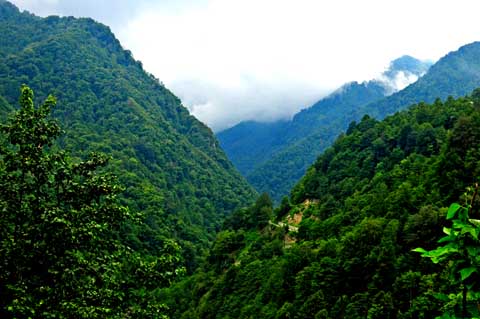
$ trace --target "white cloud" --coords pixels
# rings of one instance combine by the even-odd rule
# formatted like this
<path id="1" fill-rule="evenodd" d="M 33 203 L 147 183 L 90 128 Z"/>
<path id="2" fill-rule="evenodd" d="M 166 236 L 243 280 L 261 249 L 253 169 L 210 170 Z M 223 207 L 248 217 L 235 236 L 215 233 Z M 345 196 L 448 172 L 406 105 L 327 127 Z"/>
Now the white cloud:
<path id="1" fill-rule="evenodd" d="M 215 130 L 220 130 L 235 125 L 241 119 L 251 119 L 261 121 L 272 121 L 281 118 L 287 118 L 300 109 L 312 104 L 321 96 L 327 93 L 324 89 L 307 84 L 296 84 L 282 80 L 271 83 L 258 81 L 254 79 L 250 79 L 232 86 L 219 84 L 214 82 L 198 81 L 181 81 L 172 83 L 169 87 L 174 91 L 178 93 L 184 104 L 188 106 L 191 112 L 200 119 L 209 119 L 211 127 Z M 298 101 L 298 92 L 302 92 L 302 105 Z"/>
<path id="2" fill-rule="evenodd" d="M 122 39 L 147 68 L 163 80 L 191 109 L 194 114 L 217 130 L 244 119 L 266 120 L 287 117 L 343 83 L 354 80 L 361 81 L 376 77 L 392 59 L 407 53 L 422 59 L 437 59 L 448 52 L 480 37 L 480 27 L 475 21 L 476 1 L 460 1 L 453 3 L 445 1 L 373 1 L 245 0 L 241 1 L 213 0 L 202 6 L 174 15 L 160 11 L 144 12 L 131 21 L 121 34 Z M 399 79 L 398 85 L 404 85 L 412 79 Z"/>
<path id="3" fill-rule="evenodd" d="M 386 89 L 386 95 L 390 95 L 401 90 L 418 80 L 419 76 L 408 72 L 400 71 L 394 74 L 393 78 L 390 78 L 382 74 L 374 79 L 381 82 Z"/>
<path id="4" fill-rule="evenodd" d="M 146 8 L 152 0 L 138 0 L 134 1 L 128 0 L 80 0 L 14 0 L 12 2 L 16 4 L 19 8 L 27 10 L 41 16 L 55 15 L 68 16 L 72 15 L 78 17 L 90 17 L 114 28 L 118 28 L 136 14 L 140 12 Z"/>
<path id="5" fill-rule="evenodd" d="M 196 116 L 217 130 L 246 119 L 269 120 L 288 116 L 346 82 L 372 79 L 382 72 L 391 60 L 407 53 L 421 59 L 435 60 L 464 44 L 480 39 L 480 25 L 477 18 L 480 7 L 478 0 L 459 0 L 454 2 L 446 0 L 366 0 L 362 1 L 350 0 L 207 0 L 202 1 L 102 0 L 58 0 L 46 5 L 45 10 L 61 10 L 61 14 L 89 13 L 100 20 L 110 24 L 125 47 L 131 50 L 136 58 L 141 60 L 148 71 L 154 74 L 178 95 Z M 53 0 L 16 0 L 16 4 L 23 3 L 48 3 Z M 75 10 L 75 5 L 86 1 L 97 6 L 80 5 Z M 117 9 L 108 11 L 109 5 Z"/>

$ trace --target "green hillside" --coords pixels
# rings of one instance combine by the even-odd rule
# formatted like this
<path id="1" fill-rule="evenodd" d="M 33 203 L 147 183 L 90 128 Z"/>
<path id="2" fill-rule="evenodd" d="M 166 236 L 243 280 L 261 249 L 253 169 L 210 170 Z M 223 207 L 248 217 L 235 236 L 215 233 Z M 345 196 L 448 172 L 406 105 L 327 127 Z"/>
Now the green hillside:
<path id="1" fill-rule="evenodd" d="M 274 212 L 268 198 L 259 199 L 250 209 L 237 211 L 225 223 L 202 270 L 163 293 L 168 304 L 177 304 L 171 315 L 175 318 L 430 318 L 434 318 L 444 311 L 461 311 L 461 298 L 448 294 L 462 290 L 457 281 L 448 277 L 450 263 L 446 262 L 435 265 L 411 250 L 417 247 L 432 249 L 441 236 L 448 206 L 453 202 L 472 202 L 472 192 L 465 190 L 477 182 L 480 168 L 480 92 L 475 91 L 472 97 L 440 101 L 430 104 L 422 103 L 380 121 L 366 116 L 357 124 L 353 124 L 317 159 L 291 193 Z M 468 300 L 473 308 L 478 302 L 472 294 Z M 469 237 L 473 246 L 478 247 L 478 240 Z M 247 222 L 252 219 L 263 221 L 258 224 Z M 273 222 L 264 221 L 273 216 Z"/>
<path id="2" fill-rule="evenodd" d="M 431 66 L 427 73 L 415 82 L 404 89 L 387 97 L 373 98 L 368 101 L 353 97 L 345 103 L 337 103 L 332 106 L 333 112 L 320 109 L 312 113 L 324 114 L 322 121 L 315 121 L 316 125 L 305 125 L 302 131 L 305 137 L 290 144 L 271 156 L 268 160 L 257 167 L 246 176 L 248 181 L 260 192 L 269 192 L 277 200 L 288 192 L 294 184 L 304 173 L 306 169 L 325 148 L 331 144 L 336 136 L 347 129 L 348 125 L 351 121 L 358 121 L 366 114 L 379 119 L 422 101 L 429 103 L 433 102 L 436 98 L 445 99 L 449 96 L 460 97 L 468 94 L 480 85 L 480 43 L 477 42 L 463 46 L 459 50 L 450 53 Z"/>
<path id="3" fill-rule="evenodd" d="M 41 18 L 20 10 L 5 0 L 0 0 L 0 318 L 227 319 L 343 319 L 480 318 L 480 88 L 480 43 L 469 44 L 439 60 L 419 81 L 386 98 L 388 88 L 379 82 L 351 83 L 288 121 L 267 125 L 251 122 L 241 124 L 224 137 L 243 164 L 239 165 L 260 190 L 270 191 L 259 196 L 227 158 L 210 129 L 190 115 L 177 98 L 124 49 L 109 28 L 90 19 L 50 17 Z M 384 75 L 390 78 L 405 68 L 423 73 L 422 62 L 405 56 L 394 63 Z M 277 208 L 273 203 L 288 192 Z M 258 135 L 248 133 L 252 127 Z"/>
<path id="4" fill-rule="evenodd" d="M 55 95 L 59 103 L 54 113 L 67 133 L 60 138 L 58 146 L 68 148 L 74 157 L 83 157 L 91 151 L 101 151 L 112 157 L 111 168 L 126 188 L 122 201 L 132 209 L 146 214 L 149 229 L 137 230 L 136 236 L 131 237 L 130 245 L 154 250 L 156 240 L 161 237 L 174 237 L 181 241 L 187 261 L 192 267 L 200 251 L 206 247 L 225 216 L 233 210 L 250 202 L 255 195 L 254 191 L 239 174 L 225 156 L 211 130 L 188 113 L 179 100 L 155 78 L 143 70 L 141 63 L 133 59 L 130 52 L 123 49 L 109 28 L 90 19 L 60 18 L 55 16 L 40 18 L 25 12 L 21 13 L 17 8 L 5 1 L 0 1 L 0 97 L 0 110 L 7 110 L 4 101 L 16 107 L 20 85 L 27 84 L 34 90 L 38 101 L 43 101 L 49 93 Z"/>
<path id="5" fill-rule="evenodd" d="M 479 60 L 480 52 L 480 42 L 475 42 L 463 46 L 456 51 L 449 53 L 432 66 L 426 74 L 416 82 L 391 96 L 380 101 L 376 101 L 358 110 L 358 114 L 367 114 L 380 118 L 405 108 L 412 104 L 422 101 L 431 103 L 437 98 L 444 100 L 449 96 L 460 97 L 468 94 L 480 85 L 480 64 Z"/>
<path id="6" fill-rule="evenodd" d="M 446 55 L 428 69 L 426 73 L 415 82 L 402 90 L 390 95 L 378 82 L 372 81 L 360 84 L 355 82 L 346 86 L 337 94 L 333 94 L 321 100 L 313 106 L 297 114 L 280 134 L 269 138 L 261 148 L 256 147 L 265 134 L 257 134 L 259 123 L 248 134 L 248 140 L 244 135 L 245 129 L 241 130 L 235 127 L 217 134 L 225 151 L 249 182 L 260 192 L 268 192 L 278 202 L 301 177 L 318 156 L 330 145 L 338 134 L 345 131 L 351 121 L 358 121 L 366 114 L 379 119 L 422 101 L 432 103 L 437 97 L 443 100 L 449 96 L 458 97 L 464 96 L 480 85 L 480 64 L 478 63 L 480 54 L 480 43 L 474 42 Z M 392 62 L 391 70 L 410 69 L 420 74 L 427 69 L 421 62 L 404 58 Z M 245 159 L 250 160 L 250 166 L 245 170 Z M 392 73 L 388 70 L 383 75 L 392 77 Z"/>
<path id="7" fill-rule="evenodd" d="M 397 78 L 407 76 L 418 77 L 423 75 L 430 66 L 430 62 L 421 61 L 409 56 L 403 56 L 391 62 L 389 68 L 377 79 L 361 83 L 355 82 L 347 83 L 333 93 L 298 113 L 289 121 L 281 121 L 270 123 L 244 122 L 217 134 L 221 144 L 230 159 L 251 184 L 260 192 L 268 192 L 277 202 L 287 193 L 304 174 L 306 170 L 323 151 L 327 147 L 331 144 L 339 133 L 347 128 L 348 124 L 353 120 L 360 120 L 364 113 L 358 112 L 358 109 L 380 100 L 398 90 L 396 83 Z"/>
<path id="8" fill-rule="evenodd" d="M 295 115 L 282 139 L 285 139 L 280 148 L 276 149 L 270 156 L 260 163 L 246 176 L 248 181 L 260 192 L 268 192 L 277 202 L 286 195 L 299 179 L 304 175 L 306 170 L 325 149 L 332 144 L 341 129 L 354 119 L 355 109 L 360 105 L 364 105 L 384 97 L 386 93 L 385 88 L 374 81 L 366 83 L 349 83 L 337 92 Z"/>

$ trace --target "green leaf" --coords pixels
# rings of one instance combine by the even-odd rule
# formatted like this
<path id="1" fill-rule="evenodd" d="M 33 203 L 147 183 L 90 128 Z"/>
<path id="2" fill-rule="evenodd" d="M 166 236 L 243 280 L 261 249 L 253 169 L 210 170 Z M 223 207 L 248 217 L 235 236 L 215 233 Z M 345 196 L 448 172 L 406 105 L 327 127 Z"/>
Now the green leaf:
<path id="1" fill-rule="evenodd" d="M 447 220 L 452 219 L 455 215 L 459 208 L 461 208 L 461 206 L 457 203 L 453 203 L 449 208 L 447 214 Z"/>
<path id="2" fill-rule="evenodd" d="M 455 237 L 451 236 L 446 236 L 444 237 L 443 237 L 436 242 L 441 243 L 448 242 L 454 240 Z"/>
<path id="3" fill-rule="evenodd" d="M 411 251 L 416 252 L 423 254 L 427 253 L 429 252 L 422 248 L 416 248 Z"/>
<path id="4" fill-rule="evenodd" d="M 480 220 L 476 219 L 469 219 L 469 222 L 476 226 L 480 226 Z"/>
<path id="5" fill-rule="evenodd" d="M 433 257 L 438 257 L 451 253 L 458 252 L 458 247 L 454 246 L 456 245 L 449 244 L 449 245 L 443 247 L 439 247 L 434 250 L 430 251 L 429 254 L 430 255 Z"/>
<path id="6" fill-rule="evenodd" d="M 445 255 L 449 255 L 453 253 L 458 253 L 458 247 L 459 246 L 454 243 L 449 243 L 449 244 L 443 247 L 439 247 L 434 250 L 430 251 L 427 251 L 423 252 L 419 250 L 416 251 L 421 252 L 422 252 L 422 257 L 430 258 L 432 262 L 436 264 L 443 260 L 448 256 Z"/>
<path id="7" fill-rule="evenodd" d="M 451 233 L 451 229 L 446 227 L 443 227 L 443 232 L 448 235 L 452 234 Z"/>
<path id="8" fill-rule="evenodd" d="M 468 224 L 461 220 L 457 219 L 455 219 L 454 221 L 453 219 L 453 224 L 452 226 L 453 228 L 459 230 L 457 229 L 462 229 L 469 226 Z M 462 234 L 464 233 L 463 231 Z"/>
<path id="9" fill-rule="evenodd" d="M 477 232 L 478 231 L 474 228 L 470 226 L 466 226 L 462 228 L 461 233 L 461 234 L 465 234 L 467 233 L 471 234 L 473 238 L 478 239 Z"/>
<path id="10" fill-rule="evenodd" d="M 474 267 L 467 267 L 469 268 L 465 268 L 461 270 L 460 269 L 461 280 L 463 281 L 469 277 L 472 273 L 476 272 L 476 268 Z"/>

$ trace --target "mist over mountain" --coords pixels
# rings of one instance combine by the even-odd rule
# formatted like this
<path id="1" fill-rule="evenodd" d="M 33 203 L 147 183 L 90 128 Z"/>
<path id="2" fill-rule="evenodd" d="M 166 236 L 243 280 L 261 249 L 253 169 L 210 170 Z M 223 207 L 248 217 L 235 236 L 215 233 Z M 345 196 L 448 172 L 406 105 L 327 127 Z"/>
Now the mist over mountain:
<path id="1" fill-rule="evenodd" d="M 444 99 L 448 98 L 449 96 L 456 97 L 464 96 L 479 86 L 480 72 L 480 42 L 474 42 L 461 47 L 456 51 L 451 52 L 432 65 L 428 72 L 416 82 L 402 90 L 384 99 L 374 102 L 369 105 L 358 109 L 358 113 L 369 114 L 381 118 L 386 115 L 391 114 L 410 105 L 421 101 L 432 102 L 437 98 Z"/>
<path id="2" fill-rule="evenodd" d="M 407 55 L 401 57 L 392 61 L 387 70 L 382 73 L 377 80 L 385 86 L 387 96 L 403 89 L 407 86 L 415 81 L 426 73 L 433 62 L 427 61 L 422 61 Z"/>
<path id="3" fill-rule="evenodd" d="M 480 85 L 480 43 L 474 42 L 446 55 L 433 65 L 429 62 L 420 62 L 405 56 L 393 61 L 385 72 L 376 79 L 362 83 L 353 82 L 346 84 L 326 98 L 295 115 L 291 121 L 274 124 L 263 124 L 262 133 L 257 135 L 255 130 L 262 126 L 262 123 L 244 124 L 238 129 L 234 127 L 217 134 L 221 144 L 229 157 L 251 184 L 260 192 L 268 192 L 277 200 L 284 196 L 316 158 L 341 132 L 346 130 L 350 122 L 359 120 L 366 114 L 380 119 L 419 101 L 432 102 L 437 98 L 445 99 L 449 96 L 457 97 L 464 96 Z M 398 79 L 407 79 L 418 80 L 399 91 L 392 94 L 392 90 L 406 85 Z M 267 134 L 269 126 L 274 129 L 271 134 Z M 261 144 L 260 148 L 250 147 Z"/>
<path id="4" fill-rule="evenodd" d="M 221 144 L 228 156 L 249 182 L 261 192 L 265 191 L 269 193 L 277 200 L 288 192 L 295 182 L 304 174 L 305 170 L 321 152 L 355 117 L 356 109 L 394 93 L 415 81 L 427 71 L 432 63 L 428 61 L 421 61 L 409 56 L 403 56 L 391 62 L 388 68 L 375 79 L 361 83 L 355 82 L 347 83 L 322 100 L 294 115 L 293 120 L 264 123 L 251 121 L 241 123 L 217 134 Z"/>

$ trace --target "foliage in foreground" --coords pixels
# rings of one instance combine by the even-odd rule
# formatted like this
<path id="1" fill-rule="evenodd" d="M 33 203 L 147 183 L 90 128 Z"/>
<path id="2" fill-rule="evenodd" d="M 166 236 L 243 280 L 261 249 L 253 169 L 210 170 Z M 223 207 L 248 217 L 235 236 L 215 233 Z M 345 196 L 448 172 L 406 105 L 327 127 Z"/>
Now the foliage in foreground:
<path id="1" fill-rule="evenodd" d="M 474 205 L 478 189 L 478 184 L 470 202 L 466 202 L 465 207 L 455 203 L 450 206 L 447 213 L 446 219 L 451 220 L 452 226 L 442 228 L 445 236 L 438 240 L 439 247 L 429 251 L 422 248 L 416 248 L 414 251 L 421 253 L 423 257 L 430 258 L 433 263 L 444 263 L 449 271 L 449 281 L 452 287 L 449 293 L 439 293 L 435 296 L 446 304 L 441 309 L 445 312 L 440 318 L 444 319 L 455 318 L 478 318 L 480 315 L 480 291 L 479 287 L 480 265 L 480 243 L 479 239 L 480 231 L 480 220 L 471 217 L 478 217 L 478 211 Z"/>
<path id="2" fill-rule="evenodd" d="M 108 160 L 104 155 L 94 154 L 84 161 L 74 163 L 64 151 L 53 150 L 52 143 L 62 133 L 59 124 L 49 116 L 56 100 L 51 96 L 38 108 L 34 107 L 32 90 L 23 86 L 20 99 L 20 108 L 0 130 L 0 257 L 0 318 L 164 318 L 165 307 L 155 296 L 156 289 L 170 284 L 174 277 L 183 271 L 179 264 L 179 247 L 173 242 L 165 241 L 159 244 L 163 253 L 156 257 L 134 250 L 123 244 L 119 236 L 122 227 L 126 222 L 140 224 L 140 215 L 132 213 L 118 202 L 118 195 L 121 190 L 113 175 L 101 172 Z"/>

